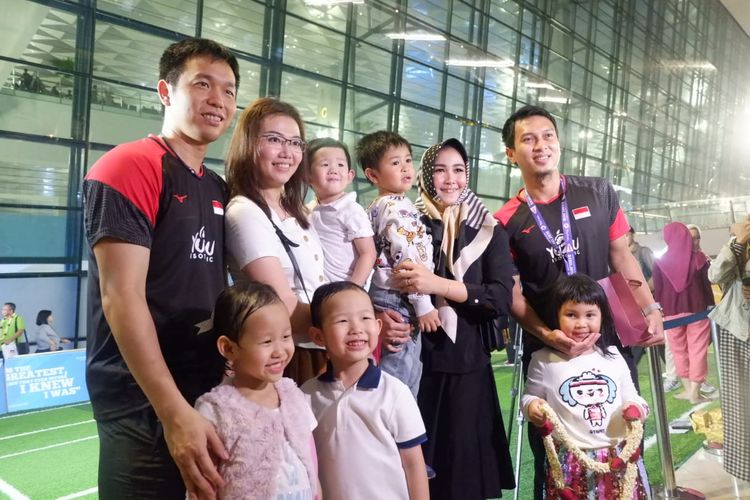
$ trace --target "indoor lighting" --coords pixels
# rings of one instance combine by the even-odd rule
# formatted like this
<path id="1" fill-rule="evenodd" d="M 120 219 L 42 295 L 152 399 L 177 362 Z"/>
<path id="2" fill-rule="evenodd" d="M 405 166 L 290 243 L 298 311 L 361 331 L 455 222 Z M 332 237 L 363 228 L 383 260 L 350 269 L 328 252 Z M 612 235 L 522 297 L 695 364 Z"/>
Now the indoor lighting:
<path id="1" fill-rule="evenodd" d="M 449 66 L 470 67 L 505 68 L 514 66 L 513 61 L 505 59 L 506 60 L 494 59 L 448 59 L 445 64 Z"/>
<path id="2" fill-rule="evenodd" d="M 664 60 L 660 62 L 663 67 L 671 69 L 696 69 L 701 70 L 716 71 L 717 69 L 713 64 L 708 61 L 693 61 L 671 60 Z"/>
<path id="3" fill-rule="evenodd" d="M 331 6 L 343 4 L 364 4 L 364 0 L 304 0 L 304 3 L 309 6 Z"/>
<path id="4" fill-rule="evenodd" d="M 569 98 L 565 97 L 553 96 L 540 96 L 539 99 L 540 102 L 547 102 L 551 103 L 568 104 L 569 102 Z"/>
<path id="5" fill-rule="evenodd" d="M 415 32 L 411 33 L 405 32 L 399 33 L 387 33 L 385 36 L 393 40 L 423 41 L 441 41 L 446 40 L 444 36 L 440 34 L 421 33 Z"/>
<path id="6" fill-rule="evenodd" d="M 552 85 L 548 83 L 544 83 L 526 82 L 525 85 L 527 88 L 534 89 L 538 89 L 557 90 Z"/>

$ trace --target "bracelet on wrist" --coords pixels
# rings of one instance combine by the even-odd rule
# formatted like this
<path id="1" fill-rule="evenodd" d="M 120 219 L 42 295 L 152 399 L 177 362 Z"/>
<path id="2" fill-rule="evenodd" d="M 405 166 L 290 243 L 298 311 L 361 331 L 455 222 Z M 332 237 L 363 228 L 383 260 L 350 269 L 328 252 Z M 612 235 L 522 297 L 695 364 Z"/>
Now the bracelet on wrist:
<path id="1" fill-rule="evenodd" d="M 659 311 L 663 317 L 664 315 L 663 308 L 659 302 L 655 302 L 653 303 L 648 305 L 642 309 L 642 313 L 645 317 L 655 311 Z"/>

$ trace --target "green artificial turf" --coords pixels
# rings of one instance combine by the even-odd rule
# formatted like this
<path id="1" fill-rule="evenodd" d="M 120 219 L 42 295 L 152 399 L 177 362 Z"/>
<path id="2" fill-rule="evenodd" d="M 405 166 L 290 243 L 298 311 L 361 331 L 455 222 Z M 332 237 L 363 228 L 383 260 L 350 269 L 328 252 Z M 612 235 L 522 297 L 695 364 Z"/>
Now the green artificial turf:
<path id="1" fill-rule="evenodd" d="M 30 499 L 54 499 L 82 491 L 96 486 L 97 471 L 98 441 L 90 405 L 86 404 L 5 416 L 0 421 L 0 478 Z M 0 498 L 9 498 L 1 493 Z M 87 498 L 96 498 L 95 494 Z"/>
<path id="2" fill-rule="evenodd" d="M 32 500 L 56 499 L 96 487 L 98 444 L 90 404 L 72 406 L 0 417 L 0 478 Z M 504 366 L 506 359 L 505 353 L 496 353 L 493 357 L 494 371 L 506 428 L 510 418 L 514 419 L 510 444 L 512 457 L 515 462 L 518 427 L 515 415 L 509 416 L 513 368 Z M 670 436 L 674 464 L 677 468 L 700 448 L 704 439 L 704 435 L 689 432 Z M 519 491 L 519 499 L 533 498 L 533 459 L 524 432 Z M 651 485 L 660 485 L 663 481 L 658 446 L 654 445 L 646 451 L 644 458 Z M 667 393 L 665 402 L 669 422 L 688 412 L 692 407 L 689 402 L 675 399 L 672 393 Z M 645 355 L 638 368 L 642 396 L 653 406 L 650 386 L 648 361 Z M 711 349 L 709 353 L 710 383 L 717 385 L 715 359 Z M 645 426 L 645 439 L 655 433 L 653 412 Z M 97 498 L 95 493 L 78 498 Z M 512 497 L 513 491 L 506 491 L 505 498 Z M 0 493 L 0 499 L 10 498 Z M 710 407 L 719 406 L 715 401 Z"/>

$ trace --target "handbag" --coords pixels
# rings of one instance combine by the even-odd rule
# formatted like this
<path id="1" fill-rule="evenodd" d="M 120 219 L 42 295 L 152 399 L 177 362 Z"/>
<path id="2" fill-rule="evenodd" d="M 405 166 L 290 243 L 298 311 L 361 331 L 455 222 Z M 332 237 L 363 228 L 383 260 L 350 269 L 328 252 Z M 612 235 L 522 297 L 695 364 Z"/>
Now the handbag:
<path id="1" fill-rule="evenodd" d="M 639 345 L 650 337 L 648 330 L 648 324 L 635 298 L 633 290 L 643 285 L 640 281 L 627 279 L 619 271 L 597 281 L 604 290 L 607 297 L 614 321 L 617 334 L 623 346 Z"/>
<path id="2" fill-rule="evenodd" d="M 497 351 L 501 351 L 505 349 L 506 343 L 505 339 L 508 338 L 508 321 L 506 316 L 500 316 L 492 320 L 485 322 L 480 328 L 480 332 L 483 345 L 486 351 L 490 353 Z"/>
<path id="3" fill-rule="evenodd" d="M 3 343 L 1 347 L 2 353 L 5 360 L 18 356 L 17 346 L 15 341 L 8 344 Z"/>

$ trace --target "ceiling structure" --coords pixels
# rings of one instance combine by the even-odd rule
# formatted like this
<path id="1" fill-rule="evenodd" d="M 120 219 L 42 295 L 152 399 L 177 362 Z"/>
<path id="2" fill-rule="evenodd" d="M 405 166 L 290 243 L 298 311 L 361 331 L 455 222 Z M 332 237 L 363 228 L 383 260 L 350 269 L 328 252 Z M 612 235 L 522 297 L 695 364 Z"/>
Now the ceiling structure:
<path id="1" fill-rule="evenodd" d="M 721 0 L 721 2 L 727 9 L 747 35 L 750 36 L 750 1 L 746 0 Z"/>

